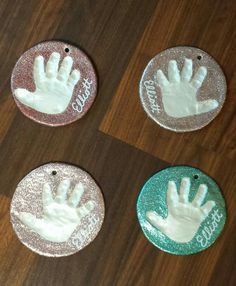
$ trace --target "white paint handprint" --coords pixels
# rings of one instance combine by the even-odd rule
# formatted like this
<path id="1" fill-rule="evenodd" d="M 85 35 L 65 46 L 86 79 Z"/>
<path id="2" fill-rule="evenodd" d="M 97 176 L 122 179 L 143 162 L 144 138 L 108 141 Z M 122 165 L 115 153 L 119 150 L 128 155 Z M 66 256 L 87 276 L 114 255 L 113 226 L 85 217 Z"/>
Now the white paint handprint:
<path id="1" fill-rule="evenodd" d="M 185 58 L 184 66 L 183 67 L 181 73 L 179 72 L 176 60 L 170 60 L 168 67 L 168 80 L 160 68 L 157 72 L 157 81 L 161 89 L 162 99 L 163 104 L 165 112 L 170 116 L 176 118 L 181 118 L 189 116 L 196 115 L 208 112 L 218 107 L 218 102 L 212 99 L 203 101 L 197 101 L 197 94 L 207 74 L 207 68 L 203 66 L 200 67 L 192 78 L 193 71 L 192 64 L 192 60 Z"/>
<path id="2" fill-rule="evenodd" d="M 171 239 L 177 242 L 182 243 L 186 243 L 191 241 L 197 233 L 199 228 L 201 224 L 206 218 L 209 214 L 215 205 L 215 201 L 208 201 L 201 207 L 207 193 L 207 187 L 205 184 L 201 184 L 195 197 L 192 202 L 189 202 L 190 182 L 190 178 L 182 178 L 180 189 L 178 194 L 176 185 L 174 181 L 169 181 L 168 185 L 167 196 L 167 202 L 168 214 L 166 218 L 163 218 L 154 211 L 148 211 L 146 214 L 146 218 L 152 226 L 159 229 L 163 233 Z"/>
<path id="3" fill-rule="evenodd" d="M 43 189 L 42 195 L 43 209 L 43 218 L 37 218 L 30 213 L 25 212 L 21 212 L 17 215 L 23 224 L 24 224 L 31 230 L 35 232 L 45 239 L 54 242 L 64 242 L 68 240 L 74 231 L 80 223 L 82 218 L 86 216 L 93 210 L 95 206 L 95 202 L 90 200 L 81 206 L 77 207 L 80 201 L 84 191 L 84 186 L 80 183 L 76 185 L 69 198 L 67 200 L 67 194 L 70 187 L 70 180 L 66 179 L 66 180 L 61 181 L 58 187 L 56 195 L 54 199 L 53 197 L 50 185 L 48 183 L 44 184 Z"/>
<path id="4" fill-rule="evenodd" d="M 60 57 L 60 53 L 53 52 L 50 56 L 46 66 L 46 71 L 44 65 L 44 60 L 43 56 L 37 56 L 35 59 L 33 69 L 33 75 L 34 81 L 36 88 L 34 92 L 31 92 L 26 89 L 21 88 L 17 88 L 14 92 L 15 96 L 20 102 L 29 107 L 40 112 L 48 114 L 56 114 L 63 113 L 67 108 L 72 97 L 74 88 L 80 78 L 80 72 L 75 69 L 71 72 L 73 63 L 73 59 L 69 56 L 66 56 L 63 60 L 59 68 Z"/>

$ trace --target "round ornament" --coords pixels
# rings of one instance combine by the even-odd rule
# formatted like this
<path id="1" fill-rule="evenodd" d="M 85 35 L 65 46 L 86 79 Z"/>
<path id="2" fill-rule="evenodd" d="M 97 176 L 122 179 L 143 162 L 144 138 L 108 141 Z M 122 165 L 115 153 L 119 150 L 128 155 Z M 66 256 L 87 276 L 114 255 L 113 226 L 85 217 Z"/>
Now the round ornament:
<path id="1" fill-rule="evenodd" d="M 177 132 L 184 132 L 197 130 L 202 128 L 208 124 L 217 116 L 221 109 L 225 100 L 227 86 L 224 74 L 216 61 L 207 53 L 197 48 L 184 46 L 180 46 L 165 50 L 158 54 L 149 62 L 144 71 L 139 86 L 139 92 L 142 105 L 148 116 L 161 126 L 167 129 Z"/>
<path id="2" fill-rule="evenodd" d="M 226 215 L 225 202 L 219 187 L 213 179 L 198 169 L 186 166 L 178 166 L 165 169 L 150 177 L 143 187 L 138 198 L 137 207 L 137 213 L 139 222 L 146 238 L 153 244 L 160 249 L 166 252 L 178 255 L 187 255 L 199 252 L 204 250 L 213 244 L 222 231 L 226 220 Z"/>
<path id="3" fill-rule="evenodd" d="M 17 187 L 12 200 L 10 213 L 13 227 L 20 241 L 33 251 L 42 255 L 55 257 L 66 256 L 76 253 L 82 249 L 94 240 L 101 228 L 103 223 L 105 210 L 103 197 L 98 186 L 90 175 L 86 172 L 77 167 L 71 165 L 59 163 L 49 163 L 35 169 L 25 176 L 20 182 Z"/>
<path id="4" fill-rule="evenodd" d="M 11 78 L 11 88 L 14 99 L 21 112 L 29 118 L 39 123 L 50 126 L 59 126 L 71 123 L 79 119 L 85 115 L 91 106 L 96 96 L 97 90 L 97 81 L 94 69 L 91 62 L 87 56 L 78 48 L 63 42 L 57 41 L 47 41 L 39 44 L 26 51 L 18 60 L 13 70 Z"/>

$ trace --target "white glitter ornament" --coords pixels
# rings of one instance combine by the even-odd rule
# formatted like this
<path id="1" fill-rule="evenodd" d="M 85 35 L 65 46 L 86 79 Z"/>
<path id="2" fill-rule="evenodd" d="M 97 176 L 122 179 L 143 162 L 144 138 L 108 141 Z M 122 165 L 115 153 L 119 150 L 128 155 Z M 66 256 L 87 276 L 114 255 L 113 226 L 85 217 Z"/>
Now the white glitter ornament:
<path id="1" fill-rule="evenodd" d="M 139 92 L 142 105 L 147 114 L 156 122 L 163 127 L 178 132 L 183 132 L 196 130 L 202 128 L 213 120 L 220 111 L 224 103 L 226 92 L 226 81 L 223 73 L 221 69 L 214 59 L 205 52 L 196 48 L 183 46 L 168 49 L 155 56 L 148 64 L 143 73 L 140 83 Z"/>

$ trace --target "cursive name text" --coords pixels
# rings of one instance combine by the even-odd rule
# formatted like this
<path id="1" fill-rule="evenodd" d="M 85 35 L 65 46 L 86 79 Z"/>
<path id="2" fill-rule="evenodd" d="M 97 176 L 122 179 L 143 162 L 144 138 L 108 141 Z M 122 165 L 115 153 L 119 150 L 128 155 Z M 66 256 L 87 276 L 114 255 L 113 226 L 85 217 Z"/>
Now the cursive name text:
<path id="1" fill-rule="evenodd" d="M 82 85 L 83 89 L 82 93 L 80 89 L 80 91 L 75 100 L 75 101 L 72 102 L 72 108 L 79 113 L 81 113 L 83 111 L 85 104 L 87 100 L 91 94 L 91 87 L 92 81 L 86 78 L 87 79 L 83 79 Z"/>
<path id="2" fill-rule="evenodd" d="M 97 224 L 99 221 L 99 219 L 94 215 L 89 217 L 87 223 L 86 222 L 86 227 L 81 227 L 73 236 L 70 241 L 70 243 L 71 245 L 76 247 L 79 248 L 84 241 L 88 239 L 91 234 L 97 226 Z"/>
<path id="3" fill-rule="evenodd" d="M 207 225 L 202 229 L 201 234 L 198 234 L 196 238 L 199 243 L 200 243 L 202 247 L 206 247 L 212 236 L 217 228 L 220 221 L 223 216 L 223 214 L 220 214 L 218 209 L 217 209 L 212 213 L 211 217 L 211 221 L 207 223 Z"/>
<path id="4" fill-rule="evenodd" d="M 150 80 L 148 80 L 144 82 L 144 84 L 148 97 L 151 107 L 151 109 L 152 113 L 156 113 L 155 112 L 159 113 L 160 111 L 160 107 L 157 102 L 157 97 L 155 88 L 155 84 L 154 81 Z"/>

